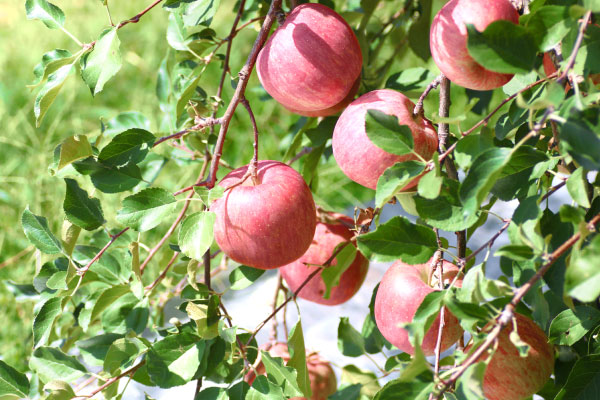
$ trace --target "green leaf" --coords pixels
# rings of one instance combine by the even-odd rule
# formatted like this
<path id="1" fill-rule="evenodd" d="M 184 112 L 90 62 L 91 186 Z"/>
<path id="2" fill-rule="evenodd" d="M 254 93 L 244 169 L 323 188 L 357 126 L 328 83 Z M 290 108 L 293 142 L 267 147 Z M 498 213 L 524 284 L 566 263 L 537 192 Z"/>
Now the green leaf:
<path id="1" fill-rule="evenodd" d="M 479 217 L 480 213 L 466 213 L 459 197 L 459 182 L 445 178 L 443 181 L 439 196 L 433 199 L 426 199 L 420 195 L 413 198 L 418 215 L 430 225 L 436 228 L 448 231 L 457 231 L 466 229 L 476 223 Z"/>
<path id="2" fill-rule="evenodd" d="M 583 302 L 591 302 L 596 300 L 600 294 L 600 268 L 598 268 L 598 260 L 600 260 L 600 235 L 597 235 L 587 247 L 573 260 L 571 260 L 571 264 L 567 270 L 565 280 L 565 290 L 573 297 Z"/>
<path id="3" fill-rule="evenodd" d="M 124 283 L 128 282 L 132 271 L 131 269 L 130 258 L 125 258 L 116 251 L 108 250 L 89 269 L 97 274 L 99 278 L 110 284 Z M 75 261 L 82 265 L 86 265 L 102 250 L 98 247 L 86 245 L 76 245 L 72 255 Z"/>
<path id="4" fill-rule="evenodd" d="M 282 389 L 285 396 L 290 397 L 302 396 L 303 394 L 298 385 L 297 373 L 294 368 L 284 366 L 282 359 L 278 357 L 276 358 L 272 357 L 267 351 L 261 351 L 261 356 L 268 378 Z"/>
<path id="5" fill-rule="evenodd" d="M 253 284 L 254 282 L 264 274 L 265 270 L 263 270 L 243 265 L 232 271 L 229 275 L 230 289 L 235 290 L 241 290 L 246 288 Z"/>
<path id="6" fill-rule="evenodd" d="M 96 163 L 92 166 L 96 169 L 90 175 L 93 185 L 99 190 L 105 193 L 119 193 L 133 188 L 139 184 L 142 180 L 140 168 L 136 165 L 132 164 L 128 164 L 122 167 L 116 167 L 110 164 Z"/>
<path id="7" fill-rule="evenodd" d="M 528 19 L 526 25 L 527 30 L 531 33 L 539 50 L 545 52 L 550 50 L 562 40 L 569 32 L 575 24 L 575 20 L 569 16 L 569 6 L 553 5 L 547 5 L 537 9 Z"/>
<path id="8" fill-rule="evenodd" d="M 373 372 L 359 369 L 359 368 L 353 365 L 345 365 L 342 370 L 342 382 L 346 382 L 352 384 L 359 384 L 361 387 L 360 393 L 371 398 L 382 388 L 377 381 L 377 377 Z"/>
<path id="9" fill-rule="evenodd" d="M 67 355 L 57 348 L 47 347 L 39 347 L 34 351 L 29 363 L 30 368 L 37 373 L 40 379 L 44 382 L 49 382 L 55 380 L 59 380 L 71 382 L 85 375 L 87 372 L 86 368 L 74 357 Z"/>
<path id="10" fill-rule="evenodd" d="M 494 256 L 502 256 L 518 261 L 526 261 L 532 259 L 535 255 L 532 248 L 528 246 L 522 245 L 505 245 L 499 249 L 495 252 Z"/>
<path id="11" fill-rule="evenodd" d="M 62 298 L 58 297 L 54 297 L 44 303 L 35 317 L 33 324 L 34 349 L 47 343 L 49 336 L 50 336 L 55 319 L 62 313 Z"/>
<path id="12" fill-rule="evenodd" d="M 122 207 L 117 213 L 116 219 L 120 223 L 130 227 L 135 230 L 141 232 L 147 231 L 154 228 L 167 218 L 169 215 L 175 211 L 177 204 L 175 198 L 172 193 L 164 189 L 158 188 L 149 188 L 125 198 L 122 203 Z"/>
<path id="13" fill-rule="evenodd" d="M 155 137 L 149 132 L 145 130 L 137 128 L 132 128 L 115 136 L 110 143 L 103 148 L 98 156 L 98 161 L 102 163 L 118 167 L 130 164 L 139 164 L 145 157 L 155 141 Z"/>
<path id="14" fill-rule="evenodd" d="M 51 391 L 50 395 L 44 399 L 46 400 L 70 400 L 76 397 L 76 394 L 71 386 L 67 383 L 63 381 L 59 380 L 55 380 L 47 383 L 44 387 L 44 391 Z"/>
<path id="15" fill-rule="evenodd" d="M 560 146 L 561 150 L 565 150 L 584 168 L 588 170 L 600 170 L 600 159 L 597 154 L 600 154 L 600 132 L 598 129 L 598 122 L 593 123 L 581 117 L 572 116 L 564 123 L 560 129 Z"/>
<path id="16" fill-rule="evenodd" d="M 583 4 L 586 9 L 595 12 L 600 12 L 600 1 L 596 0 L 583 0 Z"/>
<path id="17" fill-rule="evenodd" d="M 229 400 L 231 396 L 228 396 L 228 392 L 225 388 L 215 387 L 210 387 L 204 390 L 203 390 L 197 394 L 194 400 Z"/>
<path id="18" fill-rule="evenodd" d="M 81 74 L 84 81 L 91 90 L 92 95 L 99 93 L 103 88 L 106 82 L 116 74 L 120 69 L 122 65 L 122 61 L 121 54 L 119 49 L 120 41 L 117 35 L 117 28 L 113 27 L 103 31 L 97 40 L 92 51 L 85 54 L 81 61 Z"/>
<path id="19" fill-rule="evenodd" d="M 216 218 L 216 214 L 211 211 L 202 211 L 188 216 L 183 222 L 181 226 L 178 238 L 178 242 L 182 252 L 189 257 L 196 260 L 201 260 L 203 255 L 210 247 L 214 239 L 213 232 L 213 228 Z"/>
<path id="20" fill-rule="evenodd" d="M 189 27 L 200 25 L 209 26 L 220 4 L 220 0 L 197 0 L 187 5 L 184 10 L 183 17 L 184 24 Z"/>
<path id="21" fill-rule="evenodd" d="M 59 29 L 64 26 L 65 20 L 65 15 L 61 9 L 53 4 L 48 2 L 45 0 L 26 0 L 25 5 L 27 19 L 34 20 L 36 19 L 42 21 L 49 29 Z"/>
<path id="22" fill-rule="evenodd" d="M 25 234 L 29 241 L 38 249 L 44 253 L 49 254 L 54 254 L 62 252 L 62 246 L 59 240 L 53 235 L 48 226 L 47 219 L 44 217 L 38 216 L 34 214 L 27 208 L 23 212 L 21 219 L 21 223 Z"/>
<path id="23" fill-rule="evenodd" d="M 406 263 L 411 264 L 423 263 L 429 260 L 437 249 L 437 244 L 435 235 L 432 230 L 425 227 L 413 224 L 407 219 L 398 215 L 385 223 L 380 225 L 375 231 L 362 235 L 358 236 L 358 250 L 370 260 L 383 262 L 401 260 Z"/>
<path id="24" fill-rule="evenodd" d="M 365 129 L 368 137 L 375 145 L 389 153 L 400 155 L 408 154 L 412 152 L 414 144 L 412 132 L 408 126 L 404 125 L 400 125 L 397 117 L 393 115 L 389 115 L 375 109 L 368 109 L 365 118 Z"/>
<path id="25" fill-rule="evenodd" d="M 429 32 L 432 19 L 433 0 L 427 0 L 419 3 L 419 10 L 418 19 L 411 24 L 408 33 L 408 42 L 411 49 L 416 55 L 424 61 L 428 61 L 431 56 L 429 42 Z"/>
<path id="26" fill-rule="evenodd" d="M 405 69 L 400 72 L 392 74 L 387 80 L 385 86 L 387 88 L 393 89 L 404 93 L 412 91 L 422 92 L 429 84 L 432 81 L 436 78 L 436 75 L 429 70 L 421 67 L 414 68 Z"/>
<path id="27" fill-rule="evenodd" d="M 202 340 L 197 336 L 189 333 L 181 333 L 175 335 L 169 336 L 153 345 L 147 355 L 147 367 L 148 373 L 153 382 L 161 388 L 168 388 L 185 384 L 194 378 L 203 358 L 206 346 L 206 342 Z"/>
<path id="28" fill-rule="evenodd" d="M 404 381 L 397 379 L 387 383 L 376 395 L 372 400 L 396 400 L 400 399 L 423 400 L 427 399 L 429 394 L 434 388 L 434 382 L 425 382 L 420 380 Z"/>
<path id="29" fill-rule="evenodd" d="M 60 146 L 60 156 L 58 166 L 58 171 L 65 167 L 76 161 L 84 159 L 93 155 L 92 148 L 85 135 L 74 135 L 64 140 Z"/>
<path id="30" fill-rule="evenodd" d="M 358 357 L 365 353 L 365 346 L 364 339 L 361 335 L 350 323 L 348 317 L 342 317 L 338 326 L 338 347 L 342 354 L 349 357 Z"/>
<path id="31" fill-rule="evenodd" d="M 504 148 L 491 148 L 478 155 L 460 187 L 459 196 L 461 201 L 465 208 L 465 213 L 470 214 L 474 214 L 489 193 L 502 169 L 507 162 L 511 153 L 510 149 Z"/>
<path id="32" fill-rule="evenodd" d="M 118 375 L 120 372 L 132 367 L 135 361 L 147 348 L 138 338 L 119 338 L 109 348 L 106 354 L 103 366 L 105 372 L 106 371 L 112 376 Z"/>
<path id="33" fill-rule="evenodd" d="M 77 57 L 72 63 L 62 66 L 48 76 L 48 78 L 46 82 L 39 91 L 34 102 L 34 112 L 36 119 L 36 127 L 40 126 L 41 122 L 49 108 L 55 100 L 67 77 L 73 70 L 75 63 L 79 57 Z"/>
<path id="34" fill-rule="evenodd" d="M 90 198 L 85 190 L 81 189 L 76 181 L 72 179 L 65 179 L 66 187 L 66 192 L 63 207 L 67 220 L 76 225 L 82 228 L 90 231 L 98 228 L 105 222 L 102 209 L 99 200 L 95 198 Z"/>
<path id="35" fill-rule="evenodd" d="M 582 357 L 576 362 L 570 372 L 566 383 L 554 400 L 596 400 L 600 383 L 600 354 L 594 354 Z"/>
<path id="36" fill-rule="evenodd" d="M 306 358 L 306 351 L 304 341 L 302 324 L 300 319 L 294 326 L 290 332 L 287 342 L 290 358 L 286 365 L 293 368 L 297 371 L 297 383 L 300 390 L 306 398 L 310 398 L 312 395 L 311 385 Z"/>
<path id="37" fill-rule="evenodd" d="M 64 65 L 71 64 L 77 57 L 77 55 L 72 55 L 68 50 L 60 49 L 56 49 L 44 54 L 40 63 L 35 66 L 33 71 L 35 78 L 33 82 L 26 87 L 30 88 L 34 88 L 38 86 L 43 82 L 48 79 L 49 75 Z"/>
<path id="38" fill-rule="evenodd" d="M 486 364 L 483 362 L 477 362 L 467 368 L 463 375 L 457 380 L 456 389 L 455 393 L 458 398 L 466 400 L 477 400 L 485 398 L 483 390 L 483 380 L 486 368 Z"/>
<path id="39" fill-rule="evenodd" d="M 422 198 L 429 199 L 435 199 L 439 197 L 441 189 L 443 182 L 443 177 L 438 174 L 435 170 L 433 170 L 423 175 L 418 184 L 418 193 Z"/>
<path id="40" fill-rule="evenodd" d="M 600 323 L 600 311 L 594 308 L 587 306 L 581 305 L 576 306 L 574 310 L 570 309 L 564 310 L 553 319 L 550 325 L 549 336 L 550 341 L 559 345 L 571 346 L 577 342 Z"/>
<path id="41" fill-rule="evenodd" d="M 431 326 L 438 315 L 443 304 L 444 297 L 445 293 L 441 291 L 433 291 L 425 296 L 416 311 L 411 322 L 404 325 L 404 329 L 408 330 L 410 343 L 414 346 L 424 338 L 425 334 Z"/>
<path id="42" fill-rule="evenodd" d="M 122 335 L 113 333 L 106 333 L 93 336 L 88 339 L 78 341 L 76 344 L 87 365 L 103 366 L 106 355 L 111 345 L 118 339 L 122 338 Z"/>
<path id="43" fill-rule="evenodd" d="M 539 163 L 547 162 L 548 158 L 546 154 L 529 146 L 522 145 L 512 153 L 509 159 L 502 169 L 493 186 L 491 192 L 500 199 L 505 201 L 509 201 L 515 198 L 524 197 L 532 183 L 531 175 L 535 167 Z"/>
<path id="44" fill-rule="evenodd" d="M 282 387 L 270 381 L 266 376 L 260 375 L 254 381 L 247 393 L 245 400 L 278 400 L 285 399 L 286 397 L 283 392 Z"/>
<path id="45" fill-rule="evenodd" d="M 118 299 L 123 296 L 131 292 L 129 285 L 118 285 L 105 290 L 100 296 L 94 305 L 92 312 L 90 321 L 96 320 L 104 310 L 105 310 Z"/>
<path id="46" fill-rule="evenodd" d="M 136 111 L 129 111 L 120 113 L 106 123 L 104 127 L 103 136 L 108 137 L 113 137 L 118 134 L 133 128 L 137 128 L 150 131 L 151 127 L 151 123 L 149 119 L 141 113 Z"/>
<path id="47" fill-rule="evenodd" d="M 211 189 L 209 189 L 204 186 L 195 186 L 194 191 L 200 198 L 203 204 L 208 207 L 216 200 L 220 198 L 224 195 L 225 188 L 220 186 L 216 186 Z"/>
<path id="48" fill-rule="evenodd" d="M 341 276 L 350 266 L 356 257 L 356 248 L 353 244 L 342 243 L 337 246 L 345 246 L 335 257 L 335 264 L 327 267 L 322 270 L 321 275 L 326 288 L 322 298 L 329 299 L 333 288 L 339 285 Z M 336 249 L 334 252 L 338 250 L 336 245 Z"/>
<path id="49" fill-rule="evenodd" d="M 400 162 L 386 169 L 383 174 L 379 177 L 377 184 L 376 197 L 375 201 L 376 207 L 381 208 L 400 191 L 425 170 L 426 164 L 419 161 L 407 161 L 403 162 Z"/>
<path id="50" fill-rule="evenodd" d="M 577 168 L 567 180 L 566 185 L 568 191 L 572 198 L 581 206 L 585 208 L 589 208 L 590 204 L 587 193 L 586 187 L 585 170 L 581 167 Z"/>
<path id="51" fill-rule="evenodd" d="M 27 398 L 30 388 L 30 384 L 26 375 L 22 374 L 0 359 L 0 398 L 12 399 Z"/>
<path id="52" fill-rule="evenodd" d="M 527 73 L 533 68 L 535 60 L 537 49 L 533 36 L 526 28 L 505 20 L 497 20 L 488 25 L 484 31 L 480 33 L 472 24 L 467 24 L 468 36 L 467 46 L 469 53 L 473 58 L 477 62 L 487 69 L 497 72 L 510 74 L 523 73 Z"/>

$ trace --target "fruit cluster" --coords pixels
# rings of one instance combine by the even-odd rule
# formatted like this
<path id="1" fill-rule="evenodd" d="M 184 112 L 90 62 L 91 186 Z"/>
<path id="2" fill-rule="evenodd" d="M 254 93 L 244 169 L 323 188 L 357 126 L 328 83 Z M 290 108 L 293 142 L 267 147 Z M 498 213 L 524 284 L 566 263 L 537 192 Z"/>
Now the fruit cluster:
<path id="1" fill-rule="evenodd" d="M 352 180 L 368 188 L 376 189 L 378 180 L 385 170 L 398 163 L 419 159 L 430 160 L 438 147 L 438 136 L 432 123 L 419 113 L 414 113 L 415 105 L 404 94 L 391 90 L 373 90 L 353 100 L 360 87 L 362 57 L 359 42 L 348 24 L 336 12 L 321 4 L 302 4 L 294 9 L 279 28 L 273 33 L 259 54 L 256 65 L 259 79 L 266 91 L 285 108 L 301 115 L 322 117 L 342 112 L 335 126 L 332 140 L 333 154 L 341 170 Z M 237 262 L 260 269 L 279 268 L 287 286 L 301 298 L 325 305 L 336 305 L 349 300 L 360 288 L 368 271 L 368 260 L 358 252 L 329 294 L 321 274 L 324 267 L 336 266 L 335 252 L 345 243 L 352 243 L 356 233 L 354 220 L 344 216 L 324 219 L 318 216 L 311 192 L 301 175 L 285 164 L 275 161 L 262 161 L 257 164 L 256 179 L 239 181 L 247 175 L 248 166 L 232 171 L 219 183 L 227 192 L 210 207 L 217 215 L 214 231 L 216 242 L 225 254 Z M 439 69 L 451 82 L 469 89 L 488 90 L 503 86 L 513 76 L 487 70 L 476 62 L 467 52 L 467 23 L 482 31 L 493 21 L 502 20 L 518 23 L 518 13 L 508 0 L 450 0 L 433 19 L 430 34 L 431 53 Z M 513 323 L 499 335 L 497 349 L 489 360 L 484 379 L 484 392 L 488 399 L 518 400 L 528 397 L 541 388 L 553 370 L 554 354 L 543 331 L 527 317 L 517 313 Z M 441 277 L 436 262 L 412 266 L 397 260 L 384 274 L 376 296 L 374 313 L 378 328 L 388 341 L 402 351 L 413 354 L 415 349 L 402 325 L 411 321 L 426 295 L 455 279 L 455 286 L 460 287 L 462 280 L 459 268 L 443 260 Z M 413 134 L 414 151 L 406 155 L 391 154 L 375 145 L 366 134 L 366 119 L 370 109 L 393 116 Z M 318 358 L 309 358 L 309 370 L 313 384 L 313 399 L 325 398 L 335 390 L 335 377 L 329 365 Z M 442 352 L 456 343 L 464 334 L 459 321 L 447 312 L 441 342 Z M 434 355 L 440 321 L 439 315 L 419 343 L 424 355 Z M 510 337 L 514 330 L 530 347 L 527 357 L 521 357 Z M 286 345 L 279 343 L 268 349 L 272 355 L 289 360 Z M 399 190 L 413 191 L 419 180 L 420 174 Z M 262 364 L 256 368 L 256 374 L 265 374 Z M 319 270 L 315 277 L 306 283 L 307 278 Z M 253 372 L 247 379 L 250 383 L 255 377 Z"/>

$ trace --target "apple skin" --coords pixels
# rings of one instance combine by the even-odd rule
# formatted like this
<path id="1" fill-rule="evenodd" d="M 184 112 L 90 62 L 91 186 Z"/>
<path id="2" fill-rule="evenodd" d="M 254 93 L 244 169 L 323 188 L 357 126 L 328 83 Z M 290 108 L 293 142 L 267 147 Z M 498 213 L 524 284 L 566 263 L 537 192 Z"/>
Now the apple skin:
<path id="1" fill-rule="evenodd" d="M 311 244 L 316 224 L 316 209 L 312 195 L 302 176 L 293 169 L 285 164 L 275 161 L 259 161 L 257 171 L 258 185 L 254 186 L 250 177 L 244 183 L 225 192 L 224 196 L 213 203 L 210 210 L 216 212 L 216 220 L 214 226 L 214 237 L 221 250 L 233 260 L 242 264 L 261 269 L 273 269 L 289 263 L 302 256 Z M 231 172 L 220 181 L 219 185 L 226 188 L 238 182 L 246 172 L 247 165 Z"/>
<path id="2" fill-rule="evenodd" d="M 432 56 L 436 64 L 443 74 L 452 82 L 463 87 L 476 90 L 490 90 L 502 86 L 512 79 L 513 74 L 505 74 L 491 71 L 486 69 L 475 61 L 469 54 L 467 47 L 467 32 L 466 23 L 473 24 L 478 31 L 484 31 L 489 24 L 497 20 L 508 20 L 518 25 L 519 15 L 517 11 L 508 0 L 451 0 L 442 7 L 432 22 L 430 33 L 430 47 Z"/>
<path id="3" fill-rule="evenodd" d="M 437 149 L 438 137 L 434 127 L 428 120 L 420 116 L 413 116 L 414 104 L 405 96 L 399 92 L 387 89 L 370 91 L 354 101 L 346 108 L 337 121 L 333 135 L 332 143 L 334 158 L 343 172 L 352 180 L 368 188 L 376 189 L 378 179 L 386 169 L 399 162 L 413 160 L 417 158 L 412 154 L 400 156 L 388 153 L 371 142 L 365 131 L 365 121 L 367 110 L 375 109 L 398 118 L 400 124 L 408 126 L 413 133 L 414 145 L 414 150 L 424 158 L 429 159 Z M 416 186 L 420 177 L 417 177 L 401 190 L 406 191 Z"/>
<path id="4" fill-rule="evenodd" d="M 512 322 L 499 334 L 497 349 L 493 355 L 485 371 L 483 386 L 485 397 L 489 400 L 520 400 L 528 398 L 542 388 L 554 370 L 554 352 L 544 331 L 531 319 L 519 313 L 515 313 L 517 324 L 517 331 L 521 339 L 531 346 L 527 357 L 520 357 L 518 351 L 510 340 L 509 336 L 513 329 Z M 484 354 L 478 361 L 484 361 L 488 356 Z"/>
<path id="5" fill-rule="evenodd" d="M 354 99 L 357 92 L 360 86 L 361 78 L 360 80 L 360 76 L 355 82 L 355 83 L 348 94 L 343 100 L 331 107 L 322 110 L 308 111 L 300 111 L 285 107 L 289 111 L 301 115 L 308 117 L 324 117 L 334 115 L 339 113 L 345 109 Z"/>
<path id="6" fill-rule="evenodd" d="M 340 15 L 326 6 L 315 3 L 306 3 L 295 7 L 286 18 L 285 23 L 274 32 L 258 55 L 256 66 L 259 79 L 266 91 L 277 101 L 285 107 L 299 113 L 325 110 L 336 105 L 346 98 L 360 75 L 362 67 L 362 54 L 357 38 L 350 27 Z"/>
<path id="7" fill-rule="evenodd" d="M 382 279 L 376 295 L 374 311 L 376 323 L 383 336 L 391 343 L 401 350 L 412 355 L 414 354 L 414 347 L 410 344 L 408 332 L 398 325 L 411 322 L 415 313 L 426 295 L 437 289 L 438 284 L 434 283 L 435 288 L 431 287 L 427 282 L 432 267 L 428 263 L 424 264 L 410 265 L 397 261 L 387 270 Z M 457 341 L 464 334 L 456 317 L 446 309 L 444 315 L 444 327 L 441 346 L 441 351 L 445 351 Z M 435 350 L 440 321 L 439 314 L 424 337 L 421 344 L 423 352 L 426 356 L 433 355 Z M 443 267 L 444 283 L 450 283 L 458 271 L 458 267 L 447 261 L 443 261 Z M 462 287 L 462 277 L 458 277 L 455 286 Z"/>
<path id="8" fill-rule="evenodd" d="M 281 267 L 280 271 L 290 290 L 295 292 L 311 273 L 320 267 L 305 265 L 310 264 L 322 265 L 329 259 L 334 252 L 337 245 L 351 239 L 355 235 L 347 226 L 353 226 L 353 220 L 348 217 L 338 217 L 343 222 L 331 223 L 318 222 L 312 244 L 303 256 L 288 265 Z M 362 254 L 357 251 L 355 259 L 341 276 L 339 284 L 331 289 L 330 299 L 324 299 L 322 295 L 326 292 L 326 287 L 320 273 L 315 276 L 303 287 L 297 296 L 306 300 L 325 305 L 337 305 L 345 302 L 355 295 L 362 285 L 368 271 L 369 262 Z M 331 264 L 336 265 L 337 259 Z"/>
<path id="9" fill-rule="evenodd" d="M 337 388 L 337 380 L 334 372 L 330 364 L 319 357 L 318 353 L 314 352 L 307 352 L 306 357 L 308 370 L 312 393 L 311 400 L 326 400 L 332 394 L 336 392 Z M 281 357 L 286 365 L 289 360 L 291 360 L 286 343 L 278 342 L 272 345 L 261 345 L 260 349 L 268 351 L 272 357 Z M 245 377 L 246 382 L 251 385 L 256 377 L 255 372 L 251 371 Z M 256 368 L 256 372 L 260 375 L 265 375 L 266 371 L 263 363 L 261 361 Z M 294 397 L 289 400 L 297 399 L 295 400 L 307 399 L 303 397 Z"/>

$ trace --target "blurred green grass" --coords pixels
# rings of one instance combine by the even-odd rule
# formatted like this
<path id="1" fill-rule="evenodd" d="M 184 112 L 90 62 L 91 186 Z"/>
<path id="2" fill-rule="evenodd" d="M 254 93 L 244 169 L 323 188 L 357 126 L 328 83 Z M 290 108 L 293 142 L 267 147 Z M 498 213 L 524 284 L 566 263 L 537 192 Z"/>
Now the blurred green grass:
<path id="1" fill-rule="evenodd" d="M 0 171 L 0 265 L 30 246 L 21 229 L 20 216 L 26 205 L 36 214 L 46 216 L 52 231 L 59 235 L 64 218 L 62 207 L 64 188 L 63 181 L 50 175 L 48 168 L 52 161 L 54 148 L 65 138 L 77 134 L 96 136 L 100 130 L 100 119 L 106 121 L 123 111 L 137 110 L 151 119 L 153 134 L 159 136 L 169 132 L 158 132 L 161 111 L 155 94 L 157 72 L 168 46 L 165 37 L 168 13 L 159 6 L 148 13 L 136 24 L 130 24 L 119 31 L 123 65 L 117 76 L 109 81 L 102 92 L 94 98 L 76 73 L 70 76 L 39 128 L 35 127 L 33 104 L 36 92 L 25 87 L 33 80 L 32 70 L 45 52 L 58 48 L 77 51 L 77 44 L 59 30 L 49 30 L 39 21 L 26 20 L 24 1 L 11 1 L 0 3 L 0 34 L 2 50 L 0 54 Z M 31 349 L 32 302 L 15 302 L 15 298 L 5 285 L 0 284 L 0 307 L 4 324 L 0 332 L 0 358 L 22 371 L 27 370 L 26 366 Z M 280 159 L 292 134 L 291 126 L 300 118 L 284 111 L 273 101 L 260 100 L 265 94 L 254 75 L 251 80 L 247 96 L 252 105 L 261 132 L 260 155 L 261 159 Z M 76 0 L 54 0 L 55 4 L 65 12 L 67 29 L 84 43 L 92 42 L 108 24 L 107 14 L 100 1 Z M 344 209 L 344 205 L 362 203 L 370 194 L 344 179 L 332 158 L 320 171 L 319 186 L 315 198 L 322 205 Z M 252 132 L 246 112 L 240 107 L 231 124 L 223 158 L 233 166 L 243 165 L 250 159 L 252 151 Z M 38 265 L 47 260 L 44 256 L 30 251 L 0 270 L 0 282 L 30 283 Z M 181 164 L 169 162 L 155 184 L 173 191 L 194 181 L 201 166 L 197 163 Z M 230 69 L 234 75 L 244 62 L 256 35 L 256 27 L 250 26 L 235 38 Z M 109 2 L 113 21 L 117 22 L 131 17 L 147 6 L 147 1 L 136 0 L 125 2 Z M 232 2 L 221 6 L 211 26 L 221 38 L 228 34 L 233 17 Z M 95 195 L 103 202 L 108 229 L 116 227 L 114 218 L 120 199 L 126 195 L 104 195 L 96 191 Z M 216 92 L 221 66 L 217 63 L 208 67 L 200 85 L 210 96 Z M 151 247 L 163 230 L 147 234 L 143 240 Z M 226 105 L 233 91 L 232 86 L 226 80 L 224 98 Z M 157 151 L 165 155 L 173 149 L 164 143 Z M 80 180 L 80 184 L 90 192 L 93 188 L 88 180 Z M 165 253 L 157 257 L 151 269 L 156 269 Z"/>

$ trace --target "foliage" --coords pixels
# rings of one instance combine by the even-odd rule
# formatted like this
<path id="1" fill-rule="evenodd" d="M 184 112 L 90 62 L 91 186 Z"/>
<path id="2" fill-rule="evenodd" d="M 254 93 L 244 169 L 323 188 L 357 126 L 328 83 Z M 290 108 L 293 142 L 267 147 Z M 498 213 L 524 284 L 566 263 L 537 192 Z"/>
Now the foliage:
<path id="1" fill-rule="evenodd" d="M 417 220 L 397 216 L 386 222 L 357 227 L 357 247 L 369 260 L 425 263 L 440 250 L 466 270 L 462 289 L 448 287 L 427 297 L 407 327 L 416 343 L 442 306 L 454 313 L 472 337 L 474 349 L 486 340 L 486 323 L 506 325 L 499 311 L 530 314 L 559 349 L 555 372 L 539 395 L 547 399 L 589 398 L 598 379 L 600 313 L 598 309 L 600 240 L 595 232 L 600 213 L 600 130 L 599 93 L 592 76 L 600 72 L 597 54 L 600 28 L 586 22 L 600 11 L 595 1 L 532 1 L 519 26 L 497 21 L 481 33 L 469 25 L 468 49 L 473 58 L 492 71 L 517 74 L 510 83 L 494 91 L 477 92 L 452 85 L 450 99 L 433 92 L 424 100 L 424 115 L 451 133 L 431 160 L 407 161 L 391 166 L 380 178 L 375 193 L 346 180 L 330 153 L 335 116 L 321 120 L 296 116 L 282 109 L 261 87 L 254 76 L 237 75 L 251 52 L 256 32 L 266 35 L 275 14 L 267 1 L 253 0 L 235 2 L 166 0 L 153 2 L 144 10 L 106 1 L 67 10 L 43 0 L 25 1 L 26 18 L 41 21 L 34 33 L 47 47 L 33 60 L 2 59 L 2 73 L 33 67 L 32 98 L 21 86 L 14 95 L 0 82 L 0 93 L 8 111 L 0 111 L 8 133 L 0 137 L 16 154 L 1 154 L 0 161 L 19 187 L 0 188 L 0 210 L 14 226 L 3 226 L 0 241 L 6 254 L 0 270 L 0 302 L 12 322 L 20 318 L 32 327 L 20 354 L 4 353 L 8 339 L 0 332 L 0 397 L 58 399 L 102 391 L 105 398 L 122 398 L 118 382 L 129 378 L 144 385 L 171 388 L 191 381 L 219 383 L 221 387 L 201 390 L 196 398 L 289 398 L 310 393 L 301 323 L 296 324 L 289 338 L 290 362 L 261 353 L 267 376 L 258 376 L 250 387 L 242 379 L 258 355 L 255 334 L 284 307 L 275 305 L 274 314 L 252 331 L 238 327 L 227 313 L 222 294 L 212 289 L 209 277 L 223 257 L 213 239 L 214 213 L 207 208 L 224 193 L 213 185 L 229 166 L 241 166 L 251 160 L 253 126 L 241 106 L 233 116 L 224 112 L 230 104 L 238 105 L 240 91 L 253 111 L 260 134 L 260 158 L 288 161 L 302 173 L 320 207 L 341 211 L 375 201 L 375 218 L 395 198 Z M 323 1 L 346 18 L 359 39 L 364 61 L 359 94 L 381 87 L 397 89 L 416 101 L 438 73 L 428 51 L 428 26 L 443 2 L 428 0 L 397 3 L 374 0 Z M 417 347 L 415 357 L 393 353 L 377 376 L 348 365 L 342 371 L 342 384 L 332 398 L 426 398 L 430 395 L 479 399 L 485 365 L 457 350 L 443 364 L 456 367 L 439 372 Z M 504 233 L 511 242 L 496 253 L 505 276 L 495 280 L 485 277 L 485 263 L 472 265 L 477 254 L 483 251 L 459 242 L 455 248 L 439 238 L 439 229 L 471 237 L 487 224 L 494 202 L 518 202 L 513 215 L 500 217 L 506 225 L 488 241 L 488 246 Z M 360 331 L 343 317 L 338 326 L 338 350 L 348 357 L 361 357 L 393 347 L 378 333 L 371 306 L 364 304 L 365 322 Z M 388 115 L 371 110 L 366 123 L 369 138 L 379 147 L 395 154 L 412 154 L 415 143 L 407 128 Z M 238 265 L 229 275 L 231 290 L 242 290 L 261 279 L 262 271 Z M 559 46 L 563 49 L 558 73 L 545 79 L 541 54 Z M 179 298 L 187 318 L 174 324 L 164 320 L 163 306 L 170 298 Z M 547 198 L 564 185 L 572 201 L 556 210 L 548 206 Z M 397 195 L 407 182 L 424 172 L 416 193 Z M 434 382 L 439 376 L 457 384 L 444 394 Z M 76 388 L 88 377 L 98 378 L 98 389 Z M 449 115 L 437 115 L 439 101 L 452 100 Z M 327 291 L 342 273 L 332 268 Z M 91 16 L 106 9 L 110 23 Z M 337 265 L 349 263 L 341 246 Z M 389 376 L 395 378 L 381 386 L 376 380 Z M 152 26 L 165 28 L 155 36 Z M 451 375 L 463 365 L 463 374 Z"/>

